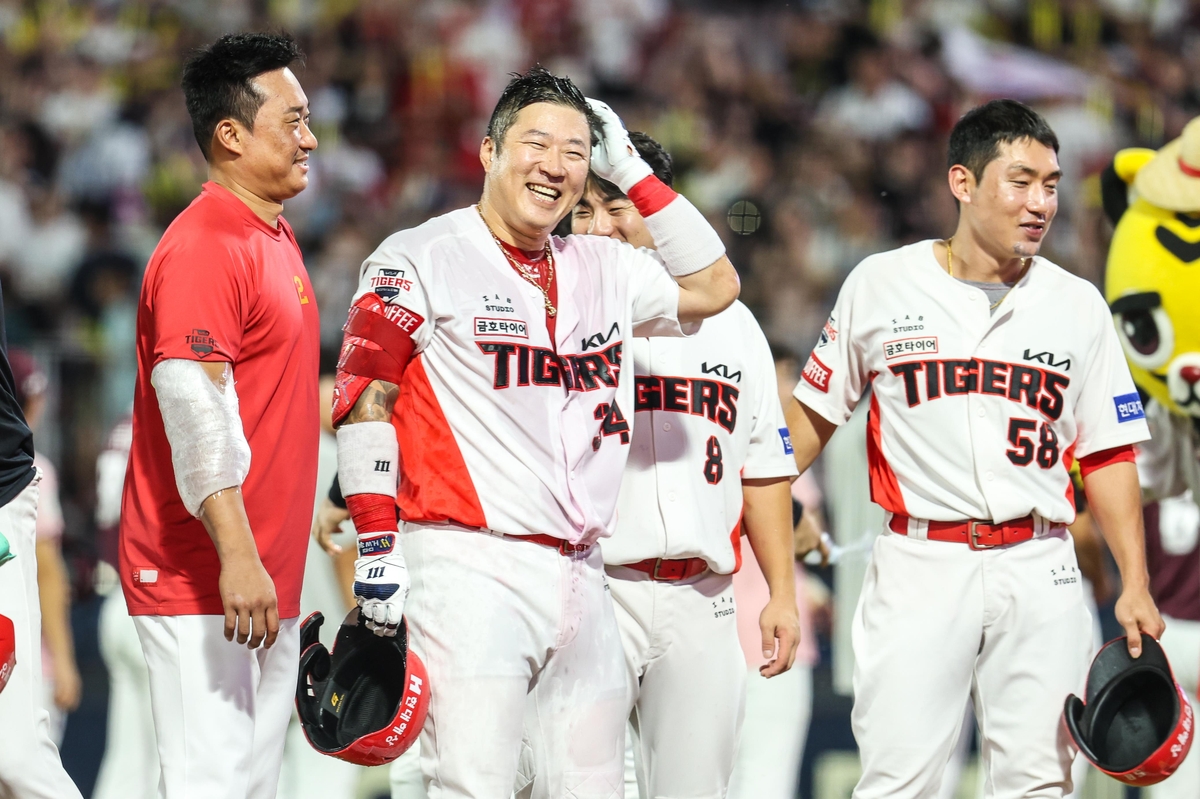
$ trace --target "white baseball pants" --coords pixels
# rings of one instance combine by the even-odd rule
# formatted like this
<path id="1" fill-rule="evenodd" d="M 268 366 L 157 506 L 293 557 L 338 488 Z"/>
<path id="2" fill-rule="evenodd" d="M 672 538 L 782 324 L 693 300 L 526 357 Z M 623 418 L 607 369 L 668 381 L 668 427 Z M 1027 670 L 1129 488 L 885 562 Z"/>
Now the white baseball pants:
<path id="1" fill-rule="evenodd" d="M 972 551 L 965 545 L 922 540 L 885 531 L 876 541 L 853 624 L 855 704 L 851 718 L 864 770 L 854 793 L 855 799 L 935 797 L 962 724 L 963 708 L 969 697 L 973 700 L 980 729 L 986 797 L 1061 797 L 1070 790 L 1070 770 L 1074 752 L 1058 722 L 1067 693 L 1082 691 L 1092 648 L 1092 624 L 1085 604 L 1072 541 L 1064 529 L 1050 536 L 987 551 Z"/>
<path id="2" fill-rule="evenodd" d="M 1176 679 L 1191 699 L 1194 709 L 1200 713 L 1200 703 L 1197 698 L 1200 679 L 1200 622 L 1176 619 L 1163 615 L 1166 626 L 1161 642 L 1169 660 Z M 1191 750 L 1177 771 L 1165 781 L 1144 790 L 1151 799 L 1194 799 L 1200 795 L 1200 745 L 1193 743 Z"/>
<path id="3" fill-rule="evenodd" d="M 278 638 L 272 647 L 252 650 L 224 638 L 224 617 L 212 615 L 134 616 L 150 678 L 151 700 L 161 770 L 159 796 L 163 799 L 275 799 L 287 727 L 291 715 L 298 677 L 299 629 L 298 618 L 281 620 Z"/>
<path id="4" fill-rule="evenodd" d="M 421 767 L 430 799 L 509 799 L 514 789 L 525 726 L 530 727 L 538 742 L 531 753 L 538 772 L 530 794 L 537 799 L 607 799 L 621 796 L 626 689 L 620 637 L 605 588 L 602 561 L 598 546 L 585 555 L 563 555 L 553 548 L 450 525 L 406 525 L 401 538 L 412 586 L 405 608 L 413 648 L 427 666 L 430 690 L 429 714 L 420 739 Z"/>
<path id="5" fill-rule="evenodd" d="M 812 709 L 812 667 L 796 661 L 792 669 L 769 679 L 763 677 L 755 667 L 748 668 L 746 682 L 746 707 L 740 742 L 729 786 L 728 799 L 794 799 L 797 795 L 800 772 Z"/>
<path id="6" fill-rule="evenodd" d="M 160 771 L 151 705 L 149 675 L 136 627 L 128 612 L 123 592 L 118 585 L 105 599 L 100 612 L 99 631 L 100 648 L 109 676 L 109 694 L 106 747 L 91 799 L 153 799 L 157 796 Z"/>
<path id="7" fill-rule="evenodd" d="M 608 567 L 609 584 L 622 640 L 635 745 L 640 797 L 687 797 L 691 799 L 724 799 L 733 767 L 745 701 L 746 664 L 737 633 L 732 577 L 708 572 L 680 582 L 655 582 L 642 572 L 622 567 Z"/>
<path id="8" fill-rule="evenodd" d="M 14 559 L 0 567 L 0 613 L 10 619 L 14 626 L 17 663 L 6 687 L 0 694 L 0 797 L 16 799 L 81 799 L 81 794 L 62 766 L 57 748 L 51 740 L 48 715 L 42 705 L 43 686 L 40 600 L 38 592 L 35 535 L 39 476 L 19 494 L 0 509 L 0 531 L 7 537 Z"/>

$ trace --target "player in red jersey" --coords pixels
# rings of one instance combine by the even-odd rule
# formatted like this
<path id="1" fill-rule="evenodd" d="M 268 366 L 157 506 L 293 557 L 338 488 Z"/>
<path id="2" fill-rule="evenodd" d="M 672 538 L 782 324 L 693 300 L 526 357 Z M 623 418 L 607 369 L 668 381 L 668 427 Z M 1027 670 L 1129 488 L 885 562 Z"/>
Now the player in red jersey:
<path id="1" fill-rule="evenodd" d="M 281 214 L 282 204 L 307 186 L 308 155 L 318 144 L 308 126 L 308 101 L 289 66 L 301 56 L 293 40 L 276 34 L 225 35 L 185 65 L 183 88 L 195 135 L 209 165 L 209 179 L 198 198 L 170 225 L 147 265 L 137 318 L 138 369 L 130 460 L 121 510 L 119 563 L 124 592 L 147 659 L 164 797 L 274 797 L 295 685 L 299 642 L 299 599 L 316 473 L 318 434 L 318 314 L 299 246 Z"/>

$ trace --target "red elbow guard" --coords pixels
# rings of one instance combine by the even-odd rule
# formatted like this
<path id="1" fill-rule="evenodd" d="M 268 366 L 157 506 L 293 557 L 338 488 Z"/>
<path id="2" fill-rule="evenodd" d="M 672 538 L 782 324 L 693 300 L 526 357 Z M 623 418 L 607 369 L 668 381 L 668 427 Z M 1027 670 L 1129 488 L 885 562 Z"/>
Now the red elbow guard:
<path id="1" fill-rule="evenodd" d="M 345 335 L 335 382 L 332 418 L 335 427 L 343 421 L 369 383 L 376 379 L 399 385 L 415 348 L 411 335 L 424 321 L 423 317 L 401 306 L 385 304 L 376 293 L 369 292 L 361 296 L 352 306 L 344 329 Z"/>

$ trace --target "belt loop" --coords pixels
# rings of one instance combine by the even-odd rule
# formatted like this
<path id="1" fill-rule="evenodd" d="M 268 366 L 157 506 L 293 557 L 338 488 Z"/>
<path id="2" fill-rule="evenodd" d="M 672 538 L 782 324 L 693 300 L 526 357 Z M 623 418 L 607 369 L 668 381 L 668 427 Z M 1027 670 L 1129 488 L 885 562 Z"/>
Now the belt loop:
<path id="1" fill-rule="evenodd" d="M 909 538 L 916 540 L 928 540 L 928 533 L 929 521 L 911 517 L 908 520 Z"/>

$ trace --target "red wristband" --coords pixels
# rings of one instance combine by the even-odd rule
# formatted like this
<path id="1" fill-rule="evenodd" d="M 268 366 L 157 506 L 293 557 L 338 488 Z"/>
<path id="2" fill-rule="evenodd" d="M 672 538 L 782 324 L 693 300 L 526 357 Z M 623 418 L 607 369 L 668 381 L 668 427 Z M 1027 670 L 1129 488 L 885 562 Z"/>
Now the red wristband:
<path id="1" fill-rule="evenodd" d="M 1125 445 L 1100 451 L 1083 457 L 1079 462 L 1081 476 L 1086 478 L 1092 471 L 1120 462 L 1135 462 L 1135 453 L 1132 445 Z"/>
<path id="2" fill-rule="evenodd" d="M 347 507 L 358 534 L 378 532 L 395 532 L 397 528 L 396 498 L 378 494 L 356 494 L 345 497 Z"/>
<path id="3" fill-rule="evenodd" d="M 630 188 L 627 195 L 644 218 L 661 210 L 669 204 L 678 196 L 676 192 L 654 175 L 649 175 Z"/>

